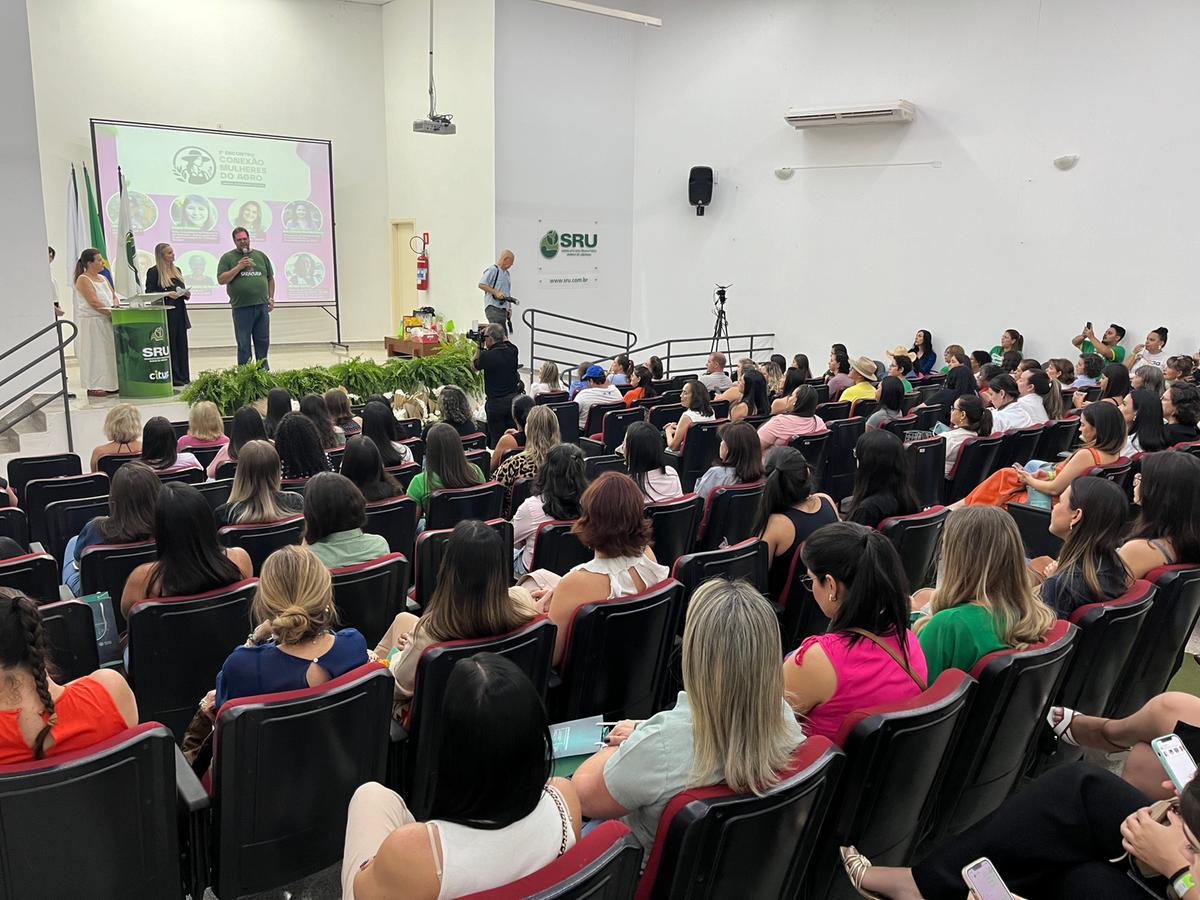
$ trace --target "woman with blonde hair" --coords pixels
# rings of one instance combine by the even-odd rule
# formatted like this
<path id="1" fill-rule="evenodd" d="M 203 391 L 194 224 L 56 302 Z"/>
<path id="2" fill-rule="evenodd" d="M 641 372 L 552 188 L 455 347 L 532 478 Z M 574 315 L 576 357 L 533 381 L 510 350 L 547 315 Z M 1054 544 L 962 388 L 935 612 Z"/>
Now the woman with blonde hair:
<path id="1" fill-rule="evenodd" d="M 173 386 L 180 387 L 190 382 L 188 335 L 190 324 L 186 303 L 191 296 L 183 280 L 181 272 L 175 263 L 175 252 L 169 243 L 160 243 L 155 246 L 155 265 L 146 271 L 146 293 L 167 292 L 167 324 Z"/>
<path id="2" fill-rule="evenodd" d="M 704 583 L 690 599 L 682 645 L 683 687 L 674 707 L 641 722 L 622 721 L 608 734 L 607 746 L 583 763 L 572 778 L 585 816 L 593 818 L 622 818 L 647 853 L 653 845 L 660 817 L 670 800 L 684 789 L 723 783 L 736 792 L 762 794 L 779 781 L 779 774 L 804 736 L 784 698 L 781 645 L 777 620 L 769 603 L 748 583 L 717 578 Z"/>
<path id="3" fill-rule="evenodd" d="M 329 570 L 308 548 L 291 544 L 272 553 L 263 564 L 250 614 L 257 625 L 244 646 L 236 648 L 225 661 L 216 682 L 214 713 L 229 699 L 318 686 L 368 662 L 368 651 L 362 634 L 352 628 L 333 631 L 338 623 Z"/>
<path id="4" fill-rule="evenodd" d="M 967 506 L 951 514 L 942 537 L 941 556 L 944 571 L 937 589 L 920 591 L 913 598 L 914 609 L 928 601 L 930 614 L 914 626 L 927 662 L 929 684 L 943 671 L 952 667 L 968 672 L 982 656 L 997 650 L 1015 648 L 1041 641 L 1055 620 L 1055 614 L 1039 599 L 1030 570 L 1026 567 L 1023 543 L 1013 518 L 1003 509 L 987 506 Z"/>
<path id="5" fill-rule="evenodd" d="M 241 447 L 229 500 L 214 511 L 218 527 L 234 524 L 251 524 L 273 522 L 304 511 L 304 495 L 281 490 L 281 466 L 279 456 L 273 445 L 267 440 L 253 440 Z"/>
<path id="6" fill-rule="evenodd" d="M 189 409 L 188 432 L 177 440 L 177 450 L 181 451 L 198 446 L 206 447 L 223 446 L 229 442 L 229 438 L 225 435 L 223 420 L 216 405 L 210 401 L 199 401 Z"/>
<path id="7" fill-rule="evenodd" d="M 111 409 L 105 417 L 103 429 L 108 442 L 97 446 L 92 452 L 90 463 L 90 471 L 98 471 L 98 460 L 104 456 L 118 454 L 129 455 L 140 454 L 142 450 L 142 424 L 139 411 L 136 406 L 128 403 L 121 403 Z"/>
<path id="8" fill-rule="evenodd" d="M 506 487 L 509 501 L 511 499 L 513 486 L 520 478 L 535 478 L 550 450 L 561 442 L 560 424 L 556 414 L 547 406 L 533 406 L 525 422 L 524 434 L 525 440 L 524 449 L 499 465 L 493 474 L 493 479 Z"/>
<path id="9" fill-rule="evenodd" d="M 528 395 L 535 400 L 542 393 L 553 393 L 563 390 L 558 367 L 553 361 L 546 360 L 538 370 L 537 382 L 531 385 Z"/>

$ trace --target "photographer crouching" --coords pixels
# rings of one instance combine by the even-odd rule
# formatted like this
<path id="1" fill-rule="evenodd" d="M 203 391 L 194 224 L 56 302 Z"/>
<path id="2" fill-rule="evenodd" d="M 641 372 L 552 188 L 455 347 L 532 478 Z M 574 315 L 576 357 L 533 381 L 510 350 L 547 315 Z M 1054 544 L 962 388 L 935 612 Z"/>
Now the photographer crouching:
<path id="1" fill-rule="evenodd" d="M 480 332 L 468 332 L 469 336 L 477 341 L 477 349 L 473 362 L 474 368 L 484 373 L 485 409 L 488 446 L 493 449 L 507 428 L 515 428 L 516 424 L 512 416 L 512 400 L 524 390 L 518 375 L 519 364 L 517 347 L 508 341 L 505 326 L 493 322 Z"/>

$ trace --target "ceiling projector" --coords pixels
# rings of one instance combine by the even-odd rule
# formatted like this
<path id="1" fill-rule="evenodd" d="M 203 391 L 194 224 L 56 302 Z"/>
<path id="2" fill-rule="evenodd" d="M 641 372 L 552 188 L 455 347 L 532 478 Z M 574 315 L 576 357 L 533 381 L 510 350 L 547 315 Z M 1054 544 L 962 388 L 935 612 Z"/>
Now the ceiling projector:
<path id="1" fill-rule="evenodd" d="M 414 121 L 412 130 L 417 133 L 422 133 L 442 135 L 456 135 L 456 126 L 451 123 L 452 116 L 448 114 L 434 115 L 427 118 Z"/>

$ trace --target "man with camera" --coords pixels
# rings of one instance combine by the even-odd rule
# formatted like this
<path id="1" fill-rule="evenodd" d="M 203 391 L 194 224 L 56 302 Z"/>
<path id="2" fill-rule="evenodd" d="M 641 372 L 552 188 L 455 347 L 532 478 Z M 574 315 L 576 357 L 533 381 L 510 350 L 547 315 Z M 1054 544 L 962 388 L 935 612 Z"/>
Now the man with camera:
<path id="1" fill-rule="evenodd" d="M 506 249 L 501 252 L 496 263 L 485 270 L 479 283 L 479 288 L 485 293 L 485 315 L 488 322 L 501 325 L 511 334 L 512 328 L 511 320 L 512 306 L 519 302 L 510 296 L 511 283 L 509 270 L 513 264 L 515 257 L 511 250 Z"/>
<path id="2" fill-rule="evenodd" d="M 488 446 L 494 448 L 506 429 L 515 426 L 512 414 L 512 402 L 523 390 L 518 374 L 518 348 L 509 341 L 503 324 L 491 323 L 484 330 L 468 333 L 478 343 L 473 363 L 475 369 L 482 371 L 484 376 L 486 426 Z"/>

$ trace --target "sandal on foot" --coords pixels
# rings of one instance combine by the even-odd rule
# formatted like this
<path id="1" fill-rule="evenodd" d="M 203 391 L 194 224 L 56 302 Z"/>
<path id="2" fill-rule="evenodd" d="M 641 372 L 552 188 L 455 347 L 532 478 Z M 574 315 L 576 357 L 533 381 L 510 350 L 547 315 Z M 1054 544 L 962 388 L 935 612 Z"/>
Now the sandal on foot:
<path id="1" fill-rule="evenodd" d="M 1071 728 L 1074 717 L 1079 714 L 1076 710 L 1064 707 L 1051 707 L 1046 716 L 1046 723 L 1051 729 L 1055 739 L 1069 746 L 1076 747 L 1080 746 L 1074 737 Z M 1056 711 L 1061 714 L 1061 718 L 1056 725 L 1054 720 Z"/>
<path id="2" fill-rule="evenodd" d="M 853 887 L 859 895 L 867 900 L 884 900 L 884 898 L 865 890 L 861 885 L 867 871 L 872 865 L 870 861 L 852 846 L 848 847 L 840 847 L 839 852 L 844 870 Z"/>

